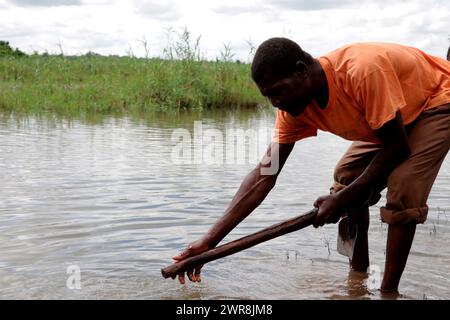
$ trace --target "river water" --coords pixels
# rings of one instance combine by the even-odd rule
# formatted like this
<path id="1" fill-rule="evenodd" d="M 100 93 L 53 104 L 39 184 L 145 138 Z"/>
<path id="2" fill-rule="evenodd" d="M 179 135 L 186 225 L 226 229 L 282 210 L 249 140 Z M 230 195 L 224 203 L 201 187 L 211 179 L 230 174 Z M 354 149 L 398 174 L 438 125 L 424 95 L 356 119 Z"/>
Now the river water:
<path id="1" fill-rule="evenodd" d="M 248 153 L 244 159 L 238 158 L 243 153 L 227 140 L 227 135 L 234 130 L 241 130 L 253 135 L 242 144 L 253 145 L 255 135 L 259 146 L 264 145 L 275 120 L 270 111 L 242 111 L 233 113 L 189 114 L 175 117 L 121 118 L 103 118 L 93 121 L 60 119 L 52 117 L 19 117 L 2 114 L 0 121 L 0 299 L 381 299 L 377 289 L 383 272 L 387 227 L 380 222 L 378 212 L 382 202 L 371 208 L 370 246 L 371 276 L 349 272 L 347 260 L 336 252 L 336 224 L 317 229 L 311 227 L 272 240 L 231 256 L 207 264 L 203 270 L 203 281 L 199 284 L 188 283 L 182 286 L 172 279 L 164 280 L 159 270 L 172 262 L 170 258 L 187 244 L 201 236 L 222 213 L 247 173 L 264 150 L 259 147 Z M 235 239 L 310 210 L 315 199 L 329 191 L 334 165 L 350 143 L 327 133 L 319 133 L 318 137 L 306 139 L 297 144 L 280 176 L 276 187 L 261 206 L 225 238 L 224 242 Z M 430 212 L 428 222 L 419 226 L 407 266 L 400 285 L 401 299 L 450 299 L 450 162 L 447 156 L 429 199 Z M 205 144 L 209 134 L 215 134 L 215 139 Z"/>

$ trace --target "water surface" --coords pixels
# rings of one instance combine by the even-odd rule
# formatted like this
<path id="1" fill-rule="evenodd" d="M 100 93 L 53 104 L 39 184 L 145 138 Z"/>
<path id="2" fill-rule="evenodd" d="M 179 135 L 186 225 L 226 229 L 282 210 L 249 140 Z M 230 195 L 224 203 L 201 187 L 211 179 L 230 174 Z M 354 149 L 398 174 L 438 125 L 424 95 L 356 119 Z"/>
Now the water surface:
<path id="1" fill-rule="evenodd" d="M 205 265 L 202 283 L 182 286 L 173 280 L 161 278 L 160 269 L 171 262 L 171 257 L 187 244 L 201 236 L 222 213 L 253 163 L 197 164 L 175 164 L 172 157 L 175 143 L 171 139 L 175 128 L 184 128 L 194 136 L 194 121 L 200 121 L 205 127 L 225 131 L 229 129 L 271 129 L 274 121 L 273 114 L 261 111 L 195 116 L 163 117 L 135 120 L 128 118 L 106 118 L 94 123 L 76 120 L 1 115 L 0 123 L 0 298 L 7 299 L 379 299 L 375 278 L 349 272 L 347 260 L 336 252 L 336 225 L 315 229 L 311 227 L 270 241 L 240 253 Z M 223 241 L 235 239 L 309 210 L 316 197 L 328 192 L 335 163 L 350 143 L 324 132 L 317 137 L 298 142 L 279 179 L 277 186 L 262 205 Z M 430 212 L 428 222 L 419 226 L 400 289 L 404 299 L 450 299 L 450 232 L 450 160 L 446 158 L 429 200 Z M 387 227 L 379 221 L 379 205 L 371 208 L 370 247 L 371 263 L 374 269 L 383 271 Z M 81 290 L 67 288 L 67 267 L 76 265 L 81 269 Z"/>

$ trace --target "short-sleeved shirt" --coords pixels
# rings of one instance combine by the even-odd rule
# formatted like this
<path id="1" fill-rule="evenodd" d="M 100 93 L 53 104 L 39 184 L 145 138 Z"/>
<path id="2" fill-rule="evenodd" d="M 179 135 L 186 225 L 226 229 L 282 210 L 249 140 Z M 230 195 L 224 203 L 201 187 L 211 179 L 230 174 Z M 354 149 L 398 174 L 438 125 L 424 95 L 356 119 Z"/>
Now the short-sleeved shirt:
<path id="1" fill-rule="evenodd" d="M 317 130 L 327 131 L 348 140 L 357 141 L 379 142 L 375 134 L 376 130 L 395 117 L 396 112 L 400 110 L 405 125 L 414 121 L 423 111 L 446 104 L 450 102 L 450 62 L 435 56 L 429 55 L 416 48 L 394 44 L 380 43 L 360 43 L 345 46 L 317 59 L 325 72 L 329 90 L 329 100 L 325 109 L 321 109 L 314 100 L 300 116 L 294 117 L 288 113 L 278 109 L 275 125 L 275 135 L 273 140 L 280 143 L 290 143 L 308 137 L 317 135 Z"/>

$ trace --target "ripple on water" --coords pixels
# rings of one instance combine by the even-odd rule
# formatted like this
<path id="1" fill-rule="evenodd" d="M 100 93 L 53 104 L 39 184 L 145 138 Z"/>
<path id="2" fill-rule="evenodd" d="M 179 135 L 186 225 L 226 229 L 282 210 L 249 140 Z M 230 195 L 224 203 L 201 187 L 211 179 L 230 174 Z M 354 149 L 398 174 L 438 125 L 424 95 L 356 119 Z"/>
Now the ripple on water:
<path id="1" fill-rule="evenodd" d="M 17 120 L 0 117 L 1 150 L 0 155 L 0 177 L 2 184 L 0 206 L 0 298 L 28 299 L 381 299 L 377 291 L 369 288 L 367 275 L 349 273 L 347 260 L 336 252 L 336 226 L 329 226 L 319 229 L 307 228 L 220 260 L 209 263 L 203 269 L 203 283 L 183 286 L 161 277 L 160 269 L 170 263 L 173 255 L 206 232 L 212 223 L 222 215 L 242 180 L 254 164 L 214 166 L 192 164 L 176 165 L 171 161 L 172 146 L 171 135 L 173 128 L 184 126 L 192 131 L 192 121 L 161 119 L 159 123 L 150 125 L 128 119 L 106 119 L 99 125 L 40 119 Z M 328 193 L 335 163 L 348 146 L 348 142 L 320 132 L 319 137 L 299 142 L 278 179 L 277 186 L 258 209 L 223 240 L 229 241 L 308 211 L 317 196 Z M 447 158 L 430 196 L 428 222 L 417 227 L 416 237 L 401 285 L 402 299 L 450 299 L 447 273 L 450 262 L 450 205 L 448 196 L 450 189 L 450 162 Z M 383 269 L 387 229 L 379 220 L 379 203 L 371 212 L 370 245 L 371 265 Z M 233 115 L 216 118 L 208 123 L 219 128 L 247 129 L 273 125 L 273 116 L 256 113 L 241 119 Z M 72 264 L 81 268 L 82 291 L 70 290 L 66 288 L 67 268 Z"/>

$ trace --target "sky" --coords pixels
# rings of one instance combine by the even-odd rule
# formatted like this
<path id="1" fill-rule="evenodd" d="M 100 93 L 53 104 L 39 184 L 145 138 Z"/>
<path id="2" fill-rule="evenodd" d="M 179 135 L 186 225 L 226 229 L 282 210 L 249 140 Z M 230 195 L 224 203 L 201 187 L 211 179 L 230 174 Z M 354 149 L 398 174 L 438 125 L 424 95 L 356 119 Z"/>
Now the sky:
<path id="1" fill-rule="evenodd" d="M 177 33 L 188 30 L 193 40 L 200 36 L 200 50 L 203 57 L 210 59 L 220 57 L 226 47 L 230 48 L 234 59 L 250 62 L 253 48 L 270 37 L 281 36 L 294 40 L 305 50 L 317 57 L 348 43 L 374 41 L 391 42 L 414 46 L 436 56 L 445 57 L 450 41 L 450 0 L 412 0 L 408 1 L 388 0 L 244 0 L 98 0 L 0 0 L 0 40 L 9 41 L 11 46 L 32 54 L 33 51 L 77 55 L 91 51 L 106 55 L 162 56 L 169 43 L 177 39 Z"/>

